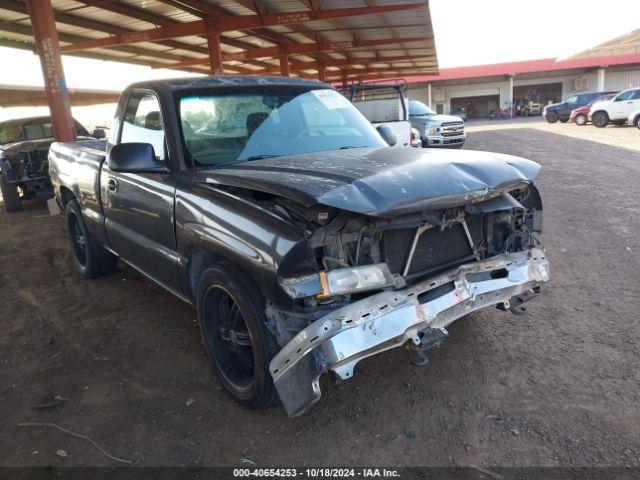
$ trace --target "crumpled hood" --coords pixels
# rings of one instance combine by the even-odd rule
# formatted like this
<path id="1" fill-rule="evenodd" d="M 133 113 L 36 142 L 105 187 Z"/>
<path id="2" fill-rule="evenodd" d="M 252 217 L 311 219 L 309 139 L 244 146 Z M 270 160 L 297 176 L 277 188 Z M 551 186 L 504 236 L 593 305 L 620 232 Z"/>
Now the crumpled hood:
<path id="1" fill-rule="evenodd" d="M 432 115 L 421 117 L 411 117 L 411 124 L 430 125 L 439 125 L 443 123 L 454 122 L 458 122 L 463 121 L 461 117 L 452 115 L 436 114 L 438 115 Z"/>
<path id="2" fill-rule="evenodd" d="M 314 153 L 257 160 L 198 173 L 201 182 L 234 186 L 270 193 L 296 201 L 305 206 L 319 204 L 378 217 L 393 217 L 403 213 L 464 205 L 495 190 L 531 182 L 541 168 L 537 163 L 518 157 L 495 153 L 465 150 L 436 150 L 413 148 L 376 147 Z"/>

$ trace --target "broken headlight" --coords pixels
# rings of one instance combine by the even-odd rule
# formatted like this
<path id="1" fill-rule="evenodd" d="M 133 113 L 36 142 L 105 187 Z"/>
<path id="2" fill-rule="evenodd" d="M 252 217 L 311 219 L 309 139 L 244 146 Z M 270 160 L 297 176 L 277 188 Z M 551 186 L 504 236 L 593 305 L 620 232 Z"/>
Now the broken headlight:
<path id="1" fill-rule="evenodd" d="M 348 268 L 343 268 L 327 271 L 322 271 L 317 274 L 293 278 L 281 278 L 279 282 L 281 286 L 291 298 L 301 298 L 310 296 L 327 297 L 379 289 L 394 285 L 394 278 L 385 262 L 377 264 Z"/>

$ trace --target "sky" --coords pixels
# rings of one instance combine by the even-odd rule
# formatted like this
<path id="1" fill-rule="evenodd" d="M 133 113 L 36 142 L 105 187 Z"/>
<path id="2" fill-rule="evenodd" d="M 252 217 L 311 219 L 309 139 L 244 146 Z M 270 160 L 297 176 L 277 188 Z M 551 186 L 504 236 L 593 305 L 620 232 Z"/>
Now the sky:
<path id="1" fill-rule="evenodd" d="M 574 54 L 636 29 L 640 28 L 640 0 L 518 0 L 429 0 L 440 68 L 485 64 L 552 57 L 561 58 Z M 188 73 L 65 56 L 63 62 L 67 83 L 70 87 L 112 90 L 121 90 L 130 83 L 146 79 L 184 76 Z M 15 67 L 0 69 L 0 84 L 44 85 L 38 58 L 30 52 L 0 47 L 0 65 Z M 108 124 L 113 113 L 114 105 L 73 108 L 73 114 L 78 120 L 89 127 Z M 0 120 L 22 116 L 49 113 L 46 108 L 32 109 L 0 109 Z"/>

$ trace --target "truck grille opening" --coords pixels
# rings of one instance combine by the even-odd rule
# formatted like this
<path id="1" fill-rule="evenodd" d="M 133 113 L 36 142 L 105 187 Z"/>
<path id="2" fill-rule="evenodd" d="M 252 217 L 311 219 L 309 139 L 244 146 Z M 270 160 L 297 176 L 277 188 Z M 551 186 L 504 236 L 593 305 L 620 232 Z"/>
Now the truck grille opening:
<path id="1" fill-rule="evenodd" d="M 408 274 L 409 277 L 426 274 L 432 274 L 471 260 L 474 256 L 462 224 L 457 223 L 441 231 L 436 227 L 423 232 L 417 244 Z M 416 229 L 387 230 L 383 235 L 382 242 L 382 247 L 384 258 L 392 273 L 402 274 L 404 266 L 409 254 Z M 484 239 L 484 223 L 481 215 L 467 217 L 466 221 L 475 246 L 480 246 Z"/>

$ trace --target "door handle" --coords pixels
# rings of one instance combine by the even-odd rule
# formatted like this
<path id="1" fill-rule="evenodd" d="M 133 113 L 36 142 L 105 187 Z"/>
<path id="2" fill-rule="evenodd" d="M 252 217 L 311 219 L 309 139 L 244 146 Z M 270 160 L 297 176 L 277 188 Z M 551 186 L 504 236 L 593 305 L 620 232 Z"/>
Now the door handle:
<path id="1" fill-rule="evenodd" d="M 112 193 L 116 193 L 118 189 L 118 184 L 117 180 L 113 178 L 109 178 L 107 182 L 107 187 L 108 191 Z"/>

